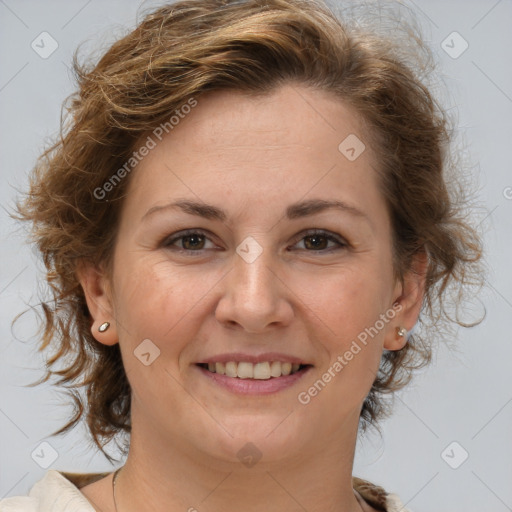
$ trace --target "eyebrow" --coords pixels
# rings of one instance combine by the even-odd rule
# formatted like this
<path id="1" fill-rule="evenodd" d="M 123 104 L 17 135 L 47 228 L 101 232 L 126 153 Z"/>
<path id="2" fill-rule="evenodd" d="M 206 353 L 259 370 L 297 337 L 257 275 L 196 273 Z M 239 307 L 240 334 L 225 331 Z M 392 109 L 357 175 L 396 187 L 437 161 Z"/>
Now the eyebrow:
<path id="1" fill-rule="evenodd" d="M 307 217 L 324 211 L 330 209 L 337 209 L 352 215 L 366 220 L 371 224 L 369 217 L 363 212 L 357 208 L 342 201 L 338 200 L 313 199 L 291 204 L 286 209 L 286 217 L 291 220 Z M 155 213 L 163 210 L 174 209 L 180 209 L 186 213 L 212 220 L 217 220 L 223 222 L 227 220 L 227 213 L 219 207 L 202 202 L 199 202 L 187 199 L 181 199 L 165 205 L 152 207 L 144 214 L 141 220 L 144 220 Z"/>

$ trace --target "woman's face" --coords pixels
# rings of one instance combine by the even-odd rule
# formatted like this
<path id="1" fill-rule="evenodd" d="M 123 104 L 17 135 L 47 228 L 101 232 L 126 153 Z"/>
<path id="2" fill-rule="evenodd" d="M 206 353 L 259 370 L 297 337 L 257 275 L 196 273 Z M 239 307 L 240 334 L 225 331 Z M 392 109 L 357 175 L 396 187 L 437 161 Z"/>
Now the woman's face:
<path id="1" fill-rule="evenodd" d="M 235 461 L 248 451 L 257 450 L 267 460 L 314 452 L 334 446 L 344 429 L 356 429 L 362 404 L 374 380 L 383 349 L 397 350 L 406 342 L 395 334 L 397 326 L 411 327 L 415 320 L 403 303 L 402 286 L 393 280 L 390 220 L 374 169 L 378 162 L 354 112 L 330 94 L 288 84 L 263 97 L 253 98 L 237 92 L 216 92 L 197 97 L 197 105 L 160 141 L 151 133 L 156 144 L 134 169 L 122 212 L 114 258 L 112 292 L 96 296 L 95 327 L 105 320 L 111 306 L 113 326 L 108 338 L 92 329 L 98 340 L 110 344 L 119 341 L 132 394 L 132 428 L 149 443 L 165 443 L 219 459 Z M 336 201 L 339 207 L 322 207 Z"/>

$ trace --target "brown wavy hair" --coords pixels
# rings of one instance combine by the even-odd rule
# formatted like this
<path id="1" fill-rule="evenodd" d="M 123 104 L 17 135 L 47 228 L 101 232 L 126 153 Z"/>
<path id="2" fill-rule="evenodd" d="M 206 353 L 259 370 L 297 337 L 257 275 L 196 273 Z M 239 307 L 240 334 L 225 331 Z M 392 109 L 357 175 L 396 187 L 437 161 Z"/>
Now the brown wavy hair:
<path id="1" fill-rule="evenodd" d="M 319 0 L 183 0 L 147 13 L 137 27 L 112 45 L 97 63 L 79 64 L 76 51 L 73 60 L 78 91 L 67 99 L 58 140 L 40 156 L 31 175 L 29 190 L 17 204 L 16 218 L 31 222 L 31 238 L 42 255 L 51 299 L 42 302 L 40 351 L 49 350 L 44 376 L 36 385 L 56 376 L 56 384 L 66 388 L 75 406 L 73 417 L 53 435 L 68 431 L 85 416 L 93 441 L 111 461 L 103 446 L 119 434 L 130 434 L 130 387 L 124 370 L 118 345 L 106 346 L 96 341 L 90 331 L 92 321 L 77 274 L 79 262 L 88 261 L 110 272 L 120 213 L 130 176 L 125 176 L 100 199 L 97 193 L 131 157 L 141 140 L 190 99 L 206 91 L 233 89 L 255 95 L 269 93 L 282 83 L 302 84 L 334 94 L 361 114 L 367 130 L 366 136 L 380 162 L 380 184 L 389 209 L 393 230 L 394 270 L 399 279 L 410 267 L 412 255 L 422 251 L 428 258 L 425 296 L 418 325 L 402 350 L 384 352 L 378 373 L 362 408 L 360 426 L 362 431 L 390 412 L 386 395 L 407 385 L 414 370 L 430 362 L 434 341 L 445 338 L 453 323 L 467 325 L 453 317 L 453 308 L 468 286 L 481 283 L 481 238 L 467 220 L 468 195 L 456 180 L 456 162 L 450 149 L 452 131 L 449 119 L 425 83 L 433 68 L 433 57 L 413 24 L 402 20 L 385 35 L 359 22 L 357 16 L 342 18 Z M 405 47 L 394 42 L 391 36 L 400 26 L 408 39 Z"/>

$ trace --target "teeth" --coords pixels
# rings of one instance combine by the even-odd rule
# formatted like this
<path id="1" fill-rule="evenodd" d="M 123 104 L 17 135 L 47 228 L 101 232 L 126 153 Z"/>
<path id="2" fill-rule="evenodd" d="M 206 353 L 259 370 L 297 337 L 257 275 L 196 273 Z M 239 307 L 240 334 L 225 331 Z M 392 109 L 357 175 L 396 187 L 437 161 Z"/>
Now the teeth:
<path id="1" fill-rule="evenodd" d="M 254 365 L 254 373 L 253 378 L 263 380 L 270 379 L 271 375 L 270 368 L 270 364 L 267 362 L 262 362 Z"/>
<path id="2" fill-rule="evenodd" d="M 272 361 L 270 368 L 270 372 L 272 377 L 278 377 L 282 375 L 281 370 L 281 363 L 278 361 L 274 361 L 273 363 Z"/>
<path id="3" fill-rule="evenodd" d="M 282 375 L 289 375 L 291 372 L 292 364 L 288 362 L 281 364 L 281 369 Z"/>
<path id="4" fill-rule="evenodd" d="M 236 362 L 227 362 L 225 365 L 225 369 L 226 373 L 225 374 L 229 377 L 237 377 L 237 366 L 238 366 Z"/>
<path id="5" fill-rule="evenodd" d="M 237 362 L 231 361 L 226 363 L 208 363 L 208 370 L 211 372 L 232 377 L 237 377 L 243 379 L 248 379 L 267 380 L 272 378 L 290 375 L 298 371 L 301 364 L 277 361 L 267 362 L 262 362 L 254 364 L 249 362 Z"/>
<path id="6" fill-rule="evenodd" d="M 254 366 L 252 363 L 244 362 L 239 362 L 238 365 L 237 371 L 238 377 L 243 379 L 248 378 L 254 378 Z"/>

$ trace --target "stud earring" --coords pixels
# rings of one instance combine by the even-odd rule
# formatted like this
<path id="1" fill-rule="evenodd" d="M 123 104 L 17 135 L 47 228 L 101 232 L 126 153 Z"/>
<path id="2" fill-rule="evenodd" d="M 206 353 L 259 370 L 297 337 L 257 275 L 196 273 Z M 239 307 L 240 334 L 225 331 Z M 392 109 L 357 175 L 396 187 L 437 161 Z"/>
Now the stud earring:
<path id="1" fill-rule="evenodd" d="M 98 331 L 102 333 L 106 331 L 109 328 L 110 324 L 109 322 L 104 322 L 99 326 Z"/>
<path id="2" fill-rule="evenodd" d="M 403 337 L 406 336 L 407 332 L 407 330 L 403 327 L 397 327 L 397 333 L 399 337 Z"/>

